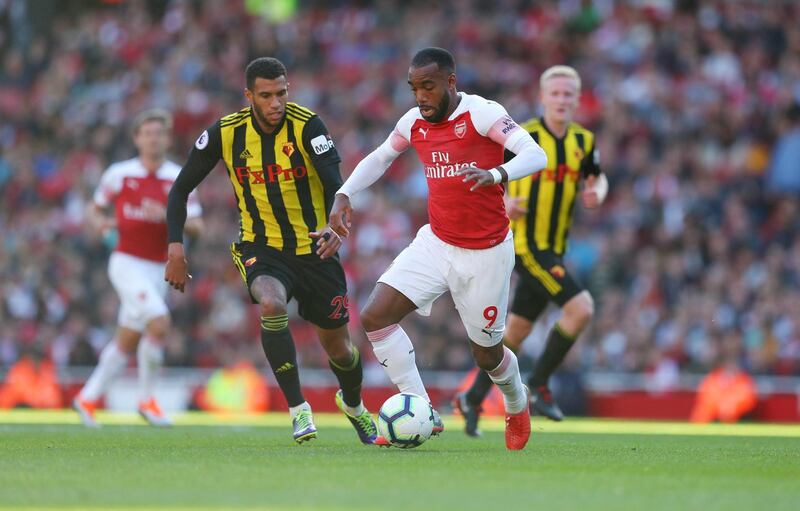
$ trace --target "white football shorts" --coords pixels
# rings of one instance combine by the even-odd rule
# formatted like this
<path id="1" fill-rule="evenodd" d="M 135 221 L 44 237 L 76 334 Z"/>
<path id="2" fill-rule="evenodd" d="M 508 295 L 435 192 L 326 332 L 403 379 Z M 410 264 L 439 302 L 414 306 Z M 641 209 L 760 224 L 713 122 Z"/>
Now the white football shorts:
<path id="1" fill-rule="evenodd" d="M 449 290 L 470 339 L 481 346 L 490 347 L 501 342 L 505 326 L 511 276 L 515 262 L 512 232 L 509 232 L 505 240 L 492 248 L 475 250 L 457 247 L 444 242 L 433 233 L 429 225 L 425 225 L 418 232 L 412 243 L 399 254 L 391 265 L 378 280 L 401 292 L 418 307 L 418 314 L 429 316 L 433 302 L 445 292 Z"/>
<path id="2" fill-rule="evenodd" d="M 139 258 L 125 253 L 115 252 L 110 255 L 108 272 L 111 282 L 120 299 L 120 307 L 118 317 L 118 325 L 142 332 L 150 320 L 162 316 L 168 315 L 169 311 L 165 301 L 168 285 L 164 278 L 164 264 Z"/>

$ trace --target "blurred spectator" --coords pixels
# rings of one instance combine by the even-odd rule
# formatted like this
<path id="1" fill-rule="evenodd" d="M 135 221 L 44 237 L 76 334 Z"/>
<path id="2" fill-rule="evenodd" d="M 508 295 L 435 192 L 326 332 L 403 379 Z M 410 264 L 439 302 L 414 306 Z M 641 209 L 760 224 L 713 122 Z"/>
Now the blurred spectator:
<path id="1" fill-rule="evenodd" d="M 27 349 L 18 361 L 13 364 L 9 370 L 4 383 L 0 387 L 0 409 L 19 408 L 61 408 L 63 403 L 61 390 L 54 363 L 46 358 L 39 347 L 34 346 Z"/>
<path id="2" fill-rule="evenodd" d="M 767 181 L 767 189 L 773 193 L 784 194 L 800 194 L 800 103 L 794 103 L 787 109 L 785 132 L 778 140 L 773 151 Z"/>
<path id="3" fill-rule="evenodd" d="M 718 421 L 730 423 L 739 421 L 753 411 L 757 403 L 757 391 L 753 379 L 740 367 L 739 360 L 741 353 L 741 343 L 740 334 L 732 332 L 726 335 L 721 342 L 720 362 L 719 367 L 707 375 L 703 380 L 698 390 L 695 404 L 691 413 L 691 421 L 703 423 Z"/>
<path id="4" fill-rule="evenodd" d="M 268 387 L 263 377 L 249 361 L 242 361 L 233 365 L 215 370 L 204 388 L 197 393 L 196 403 L 198 408 L 206 411 L 232 413 L 256 413 L 263 412 L 269 409 L 270 396 Z"/>

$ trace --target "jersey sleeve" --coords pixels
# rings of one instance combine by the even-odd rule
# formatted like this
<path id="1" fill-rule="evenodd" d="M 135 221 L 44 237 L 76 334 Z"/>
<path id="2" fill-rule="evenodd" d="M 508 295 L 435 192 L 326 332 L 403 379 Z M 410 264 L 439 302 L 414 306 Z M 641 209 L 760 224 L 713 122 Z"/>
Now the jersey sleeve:
<path id="1" fill-rule="evenodd" d="M 93 202 L 102 208 L 107 208 L 112 204 L 122 188 L 123 182 L 123 176 L 118 170 L 119 166 L 113 164 L 102 174 L 100 182 L 93 195 Z"/>
<path id="2" fill-rule="evenodd" d="M 222 150 L 221 132 L 218 121 L 199 136 L 194 145 L 185 164 L 175 180 L 169 194 L 167 208 L 168 242 L 181 242 L 183 238 L 183 230 L 187 216 L 192 208 L 191 204 L 187 206 L 190 195 L 199 184 L 210 172 L 221 158 Z"/>
<path id="3" fill-rule="evenodd" d="M 470 110 L 472 121 L 479 134 L 487 137 L 506 148 L 512 147 L 517 144 L 520 138 L 526 135 L 525 131 L 512 119 L 503 106 L 496 102 L 481 98 L 476 100 L 476 104 Z"/>
<path id="4" fill-rule="evenodd" d="M 318 174 L 323 187 L 323 194 L 325 198 L 325 210 L 327 215 L 332 207 L 336 192 L 342 185 L 342 179 L 339 165 L 341 161 L 329 131 L 319 116 L 314 116 L 305 125 L 303 131 L 303 144 L 306 152 L 309 156 Z"/>
<path id="5" fill-rule="evenodd" d="M 416 107 L 411 109 L 399 119 L 394 129 L 390 134 L 387 140 L 391 149 L 395 151 L 398 155 L 406 150 L 410 147 L 411 131 L 415 121 L 420 117 L 419 111 Z"/>
<path id="6" fill-rule="evenodd" d="M 208 168 L 206 174 L 215 166 L 222 156 L 222 151 L 221 130 L 219 125 L 218 121 L 201 133 L 191 150 L 186 165 L 184 165 L 184 170 L 190 166 L 199 170 Z"/>
<path id="7" fill-rule="evenodd" d="M 313 164 L 317 168 L 340 163 L 341 159 L 330 134 L 326 126 L 319 116 L 314 115 L 306 124 L 303 129 L 303 145 Z"/>
<path id="8" fill-rule="evenodd" d="M 584 157 L 581 163 L 581 168 L 582 176 L 585 178 L 589 176 L 598 176 L 602 171 L 600 165 L 600 158 L 599 151 L 596 146 L 596 139 L 593 143 L 591 148 Z"/>

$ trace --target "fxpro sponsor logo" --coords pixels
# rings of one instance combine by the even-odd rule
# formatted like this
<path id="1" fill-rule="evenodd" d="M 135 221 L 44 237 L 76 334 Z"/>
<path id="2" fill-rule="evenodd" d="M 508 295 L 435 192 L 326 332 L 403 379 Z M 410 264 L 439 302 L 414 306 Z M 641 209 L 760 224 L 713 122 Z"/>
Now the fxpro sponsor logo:
<path id="1" fill-rule="evenodd" d="M 276 163 L 263 168 L 259 167 L 241 166 L 234 167 L 233 172 L 234 176 L 241 185 L 247 182 L 251 184 L 259 184 L 274 183 L 279 181 L 289 181 L 306 178 L 308 173 L 306 167 L 302 166 L 291 168 L 284 168 Z"/>

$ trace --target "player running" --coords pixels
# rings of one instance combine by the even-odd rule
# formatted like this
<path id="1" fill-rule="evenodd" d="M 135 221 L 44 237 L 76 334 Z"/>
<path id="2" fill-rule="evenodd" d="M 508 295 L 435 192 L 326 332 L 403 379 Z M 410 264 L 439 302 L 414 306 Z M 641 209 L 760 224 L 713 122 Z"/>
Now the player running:
<path id="1" fill-rule="evenodd" d="M 315 325 L 321 343 L 329 358 L 329 364 L 341 385 L 334 401 L 354 426 L 362 443 L 372 444 L 377 434 L 375 423 L 361 400 L 362 366 L 359 352 L 350 341 L 347 325 L 349 320 L 346 280 L 337 252 L 342 240 L 325 223 L 337 189 L 341 186 L 340 159 L 329 133 L 319 116 L 304 107 L 288 101 L 288 85 L 285 66 L 275 58 L 259 58 L 247 65 L 245 95 L 251 106 L 220 119 L 200 135 L 170 194 L 167 218 L 169 229 L 169 257 L 164 277 L 176 289 L 183 291 L 188 277 L 186 260 L 180 234 L 186 217 L 186 199 L 222 158 L 235 193 L 240 217 L 239 240 L 230 246 L 234 263 L 239 270 L 253 301 L 260 308 L 262 348 L 289 407 L 295 442 L 301 443 L 318 436 L 311 409 L 301 390 L 295 346 L 288 325 L 287 303 L 293 297 L 298 301 L 300 316 Z"/>
<path id="2" fill-rule="evenodd" d="M 607 179 L 600 169 L 594 134 L 572 121 L 579 102 L 581 81 L 576 69 L 561 65 L 548 68 L 540 77 L 541 102 L 544 108 L 544 117 L 530 120 L 522 126 L 548 153 L 548 167 L 538 175 L 519 180 L 510 185 L 509 213 L 515 238 L 516 268 L 519 279 L 508 320 L 504 343 L 515 352 L 532 330 L 533 325 L 550 302 L 555 302 L 562 310 L 562 315 L 550 331 L 544 350 L 538 360 L 528 384 L 532 392 L 533 406 L 538 413 L 556 421 L 563 420 L 563 414 L 548 388 L 548 380 L 593 316 L 594 305 L 591 295 L 565 267 L 563 261 L 576 196 L 581 177 L 585 184 L 581 197 L 585 208 L 596 208 L 604 201 L 608 190 Z M 477 426 L 481 404 L 491 388 L 492 379 L 480 370 L 470 389 L 456 396 L 455 405 L 465 417 L 466 433 L 471 436 L 480 435 Z"/>
<path id="3" fill-rule="evenodd" d="M 410 246 L 403 250 L 379 280 L 361 314 L 361 319 L 378 360 L 400 392 L 412 392 L 428 398 L 415 363 L 414 346 L 398 323 L 413 310 L 427 316 L 435 300 L 449 289 L 468 335 L 473 355 L 477 363 L 503 391 L 506 414 L 506 445 L 509 450 L 523 449 L 530 435 L 529 395 L 521 380 L 516 355 L 502 345 L 510 278 L 514 263 L 513 242 L 503 200 L 505 182 L 529 175 L 546 166 L 546 156 L 540 147 L 514 122 L 501 105 L 483 98 L 456 91 L 455 58 L 442 48 L 427 48 L 417 52 L 411 63 L 408 82 L 418 104 L 402 117 L 387 140 L 359 163 L 337 194 L 330 216 L 330 226 L 343 236 L 348 236 L 352 211 L 350 198 L 379 179 L 397 156 L 413 145 L 423 164 L 429 189 L 428 205 L 430 224 L 423 226 Z M 517 155 L 501 166 L 506 148 Z M 436 434 L 444 428 L 436 413 Z"/>
<path id="4" fill-rule="evenodd" d="M 127 366 L 129 357 L 136 351 L 140 386 L 139 414 L 153 426 L 166 426 L 171 424 L 160 408 L 153 394 L 157 374 L 163 362 L 163 347 L 170 320 L 165 298 L 168 288 L 161 275 L 167 252 L 165 215 L 168 193 L 181 168 L 166 158 L 173 120 L 167 111 L 154 109 L 141 112 L 133 121 L 133 138 L 139 157 L 112 164 L 104 173 L 87 212 L 87 222 L 101 233 L 117 228 L 119 241 L 109 260 L 109 277 L 120 299 L 117 330 L 113 339 L 101 352 L 99 363 L 72 404 L 86 426 L 99 427 L 94 414 L 98 403 L 115 377 Z M 201 209 L 194 195 L 189 200 L 186 232 L 195 236 L 202 228 Z M 105 212 L 112 207 L 116 214 L 112 217 Z"/>

